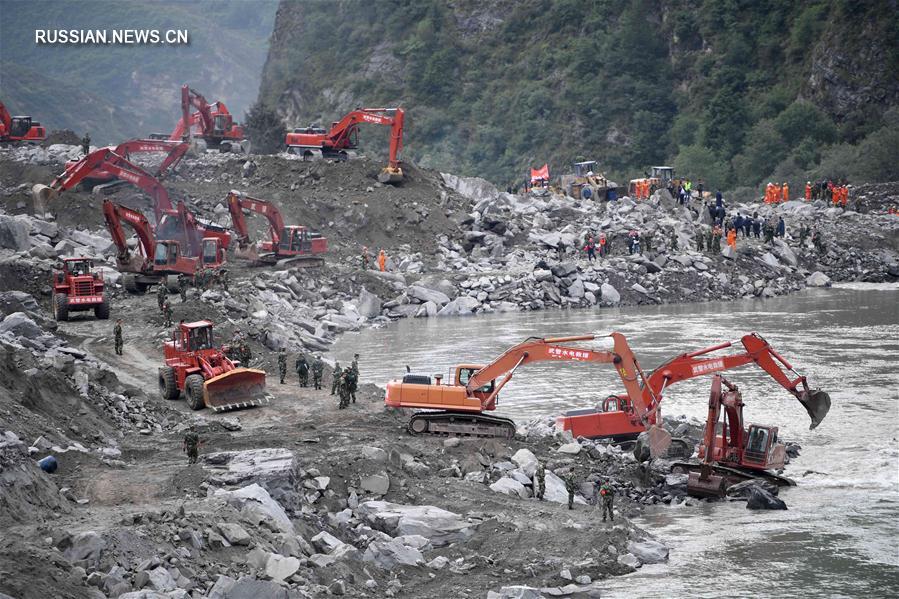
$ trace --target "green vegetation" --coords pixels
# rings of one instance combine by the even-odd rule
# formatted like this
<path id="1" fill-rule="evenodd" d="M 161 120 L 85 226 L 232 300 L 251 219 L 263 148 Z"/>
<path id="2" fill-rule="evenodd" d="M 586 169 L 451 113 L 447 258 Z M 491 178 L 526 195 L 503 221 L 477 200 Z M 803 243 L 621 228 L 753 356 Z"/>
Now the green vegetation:
<path id="1" fill-rule="evenodd" d="M 102 0 L 42 1 L 3 0 L 0 21 L 0 86 L 4 103 L 15 113 L 30 114 L 50 129 L 72 129 L 80 134 L 89 130 L 95 143 L 116 143 L 128 137 L 143 136 L 153 132 L 170 132 L 180 115 L 180 87 L 184 82 L 201 91 L 210 101 L 223 100 L 240 121 L 245 110 L 255 101 L 260 70 L 264 62 L 277 4 L 274 0 L 235 2 L 220 0 L 201 0 L 190 2 L 167 0 L 120 2 Z M 34 29 L 188 29 L 190 45 L 36 45 Z"/>
<path id="2" fill-rule="evenodd" d="M 756 186 L 771 177 L 847 176 L 856 180 L 895 179 L 896 117 L 886 111 L 899 100 L 899 19 L 890 0 L 859 2 L 842 0 L 533 0 L 524 3 L 507 0 L 379 0 L 379 2 L 283 2 L 260 91 L 260 101 L 289 116 L 288 126 L 333 120 L 356 106 L 402 105 L 408 110 L 405 155 L 427 166 L 488 178 L 500 184 L 522 180 L 527 168 L 549 162 L 553 173 L 568 172 L 576 158 L 594 158 L 611 177 L 625 181 L 657 163 L 672 163 L 682 174 L 705 179 L 707 188 Z M 362 132 L 374 151 L 382 151 L 382 135 Z"/>
<path id="3" fill-rule="evenodd" d="M 258 154 L 273 154 L 283 149 L 286 130 L 277 112 L 257 102 L 249 109 L 244 125 L 246 135 L 251 144 L 251 152 Z"/>

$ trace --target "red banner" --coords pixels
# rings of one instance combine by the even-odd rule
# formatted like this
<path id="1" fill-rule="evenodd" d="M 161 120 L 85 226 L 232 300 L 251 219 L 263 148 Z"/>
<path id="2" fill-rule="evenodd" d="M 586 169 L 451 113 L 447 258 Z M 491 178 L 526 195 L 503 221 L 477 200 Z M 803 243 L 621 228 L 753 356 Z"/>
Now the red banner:
<path id="1" fill-rule="evenodd" d="M 542 180 L 546 180 L 548 181 L 550 177 L 549 172 L 548 164 L 544 164 L 540 169 L 531 169 L 531 183 L 536 182 Z"/>

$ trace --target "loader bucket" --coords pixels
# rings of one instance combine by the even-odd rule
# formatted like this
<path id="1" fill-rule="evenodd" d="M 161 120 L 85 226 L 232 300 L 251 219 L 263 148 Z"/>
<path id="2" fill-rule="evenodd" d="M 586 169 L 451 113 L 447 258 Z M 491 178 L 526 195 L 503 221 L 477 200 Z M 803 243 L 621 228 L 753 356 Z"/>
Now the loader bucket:
<path id="1" fill-rule="evenodd" d="M 42 215 L 46 213 L 46 208 L 49 202 L 57 196 L 58 192 L 46 185 L 40 184 L 35 184 L 32 188 L 32 196 L 35 214 Z"/>
<path id="2" fill-rule="evenodd" d="M 221 411 L 239 409 L 262 405 L 268 402 L 266 391 L 266 372 L 261 370 L 244 368 L 235 368 L 235 369 L 205 381 L 204 386 L 204 402 L 206 406 L 216 411 Z"/>
<path id="3" fill-rule="evenodd" d="M 831 400 L 829 394 L 821 390 L 813 390 L 804 392 L 800 395 L 799 400 L 807 411 L 811 419 L 810 430 L 815 428 L 823 421 L 830 409 L 831 405 Z"/>
<path id="4" fill-rule="evenodd" d="M 394 184 L 402 182 L 404 177 L 402 169 L 398 167 L 397 168 L 385 167 L 378 176 L 378 181 L 383 184 L 389 183 Z"/>

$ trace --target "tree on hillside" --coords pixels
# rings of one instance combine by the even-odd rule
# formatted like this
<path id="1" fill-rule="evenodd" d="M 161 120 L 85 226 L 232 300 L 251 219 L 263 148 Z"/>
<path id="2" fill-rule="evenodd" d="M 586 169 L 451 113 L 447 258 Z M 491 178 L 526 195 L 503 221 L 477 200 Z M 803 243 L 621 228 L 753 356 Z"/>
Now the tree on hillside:
<path id="1" fill-rule="evenodd" d="M 258 101 L 250 108 L 245 118 L 245 128 L 246 134 L 251 143 L 251 151 L 258 154 L 272 154 L 278 152 L 284 145 L 286 130 L 277 112 Z"/>

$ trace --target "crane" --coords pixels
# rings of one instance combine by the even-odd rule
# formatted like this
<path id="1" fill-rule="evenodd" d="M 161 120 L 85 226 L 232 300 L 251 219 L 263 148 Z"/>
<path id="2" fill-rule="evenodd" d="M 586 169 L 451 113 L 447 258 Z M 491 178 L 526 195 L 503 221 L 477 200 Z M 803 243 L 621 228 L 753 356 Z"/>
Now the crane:
<path id="1" fill-rule="evenodd" d="M 400 108 L 359 108 L 344 116 L 340 121 L 334 122 L 328 131 L 313 125 L 305 128 L 297 128 L 286 135 L 286 143 L 289 152 L 301 155 L 304 159 L 333 158 L 341 161 L 349 159 L 348 151 L 358 148 L 358 128 L 360 124 L 369 123 L 391 127 L 388 165 L 381 172 L 378 178 L 381 183 L 400 183 L 403 178 L 403 173 L 398 155 L 402 148 L 402 142 L 404 122 L 404 110 Z"/>
<path id="2" fill-rule="evenodd" d="M 627 435 L 634 437 L 643 430 L 640 424 L 644 419 L 657 418 L 665 390 L 674 383 L 699 376 L 704 376 L 754 363 L 765 371 L 796 398 L 806 409 L 811 419 L 811 428 L 815 428 L 825 417 L 830 408 L 830 396 L 823 391 L 810 389 L 806 377 L 798 374 L 789 362 L 773 349 L 765 339 L 756 333 L 749 333 L 740 339 L 744 351 L 723 355 L 711 355 L 717 352 L 734 346 L 736 342 L 726 342 L 691 352 L 681 354 L 667 361 L 651 372 L 646 385 L 641 389 L 642 401 L 638 404 L 629 401 L 628 397 L 611 396 L 605 399 L 600 409 L 584 409 L 567 412 L 556 421 L 563 430 L 570 430 L 575 437 L 619 439 Z M 626 417 L 627 426 L 622 426 L 622 412 Z"/>
<path id="3" fill-rule="evenodd" d="M 557 362 L 604 363 L 613 364 L 625 387 L 630 405 L 634 406 L 633 412 L 620 412 L 615 416 L 617 424 L 624 435 L 637 433 L 656 423 L 658 398 L 642 392 L 642 387 L 648 388 L 646 378 L 629 346 L 625 337 L 619 333 L 610 333 L 613 346 L 611 351 L 574 347 L 562 344 L 577 342 L 594 341 L 602 337 L 593 334 L 550 338 L 530 338 L 512 347 L 487 365 L 461 364 L 455 367 L 453 380 L 447 384 L 442 383 L 442 375 L 435 375 L 435 382 L 428 376 L 408 374 L 401 380 L 389 381 L 384 403 L 389 407 L 431 410 L 413 414 L 407 429 L 414 434 L 433 433 L 512 437 L 515 432 L 514 422 L 509 419 L 483 414 L 496 409 L 499 392 L 511 379 L 518 368 L 525 364 L 544 361 Z M 631 414 L 642 414 L 635 423 Z"/>
<path id="4" fill-rule="evenodd" d="M 200 223 L 183 205 L 176 208 L 173 204 L 166 189 L 157 178 L 109 148 L 101 148 L 90 153 L 71 165 L 48 186 L 39 184 L 32 187 L 32 194 L 37 212 L 44 212 L 46 203 L 61 193 L 73 188 L 97 171 L 104 171 L 119 179 L 129 182 L 144 191 L 152 200 L 156 222 L 156 234 L 161 238 L 177 240 L 192 255 L 200 249 L 196 240 L 211 237 L 217 237 L 221 245 L 226 248 L 230 245 L 230 233 L 225 229 L 209 223 Z"/>
<path id="5" fill-rule="evenodd" d="M 11 116 L 4 104 L 0 101 L 0 142 L 16 142 L 20 141 L 31 142 L 40 142 L 46 139 L 46 129 L 39 122 L 33 121 L 31 116 Z"/>
<path id="6" fill-rule="evenodd" d="M 310 231 L 307 227 L 295 225 L 285 226 L 279 209 L 273 202 L 250 197 L 239 191 L 232 190 L 228 195 L 226 200 L 232 220 L 233 227 L 237 234 L 237 246 L 235 256 L 253 261 L 255 263 L 270 264 L 282 259 L 290 259 L 304 266 L 322 266 L 324 261 L 321 255 L 327 251 L 327 239 L 318 233 Z M 256 244 L 251 241 L 243 210 L 251 211 L 265 216 L 269 224 L 271 240 Z"/>
<path id="7" fill-rule="evenodd" d="M 103 207 L 104 218 L 113 241 L 117 249 L 116 261 L 118 270 L 124 273 L 123 284 L 126 290 L 133 293 L 144 293 L 151 284 L 165 284 L 171 288 L 177 288 L 176 281 L 169 284 L 168 277 L 180 274 L 193 276 L 199 268 L 219 268 L 225 260 L 225 252 L 218 238 L 210 237 L 201 239 L 201 250 L 193 256 L 185 256 L 180 242 L 172 239 L 157 239 L 147 218 L 140 212 L 115 203 L 109 200 L 104 200 Z M 123 224 L 128 224 L 136 233 L 138 240 L 138 251 L 134 254 L 128 246 Z M 183 215 L 186 211 L 180 202 L 178 209 Z"/>
<path id="8" fill-rule="evenodd" d="M 185 83 L 181 89 L 181 107 L 182 115 L 171 133 L 167 136 L 170 141 L 181 141 L 185 139 L 190 141 L 195 137 L 204 140 L 209 147 L 216 148 L 223 152 L 227 152 L 244 149 L 241 143 L 246 139 L 243 127 L 234 121 L 231 113 L 223 102 L 217 102 L 209 103 L 203 95 Z M 191 114 L 191 108 L 197 109 Z M 150 137 L 161 137 L 155 134 Z"/>

